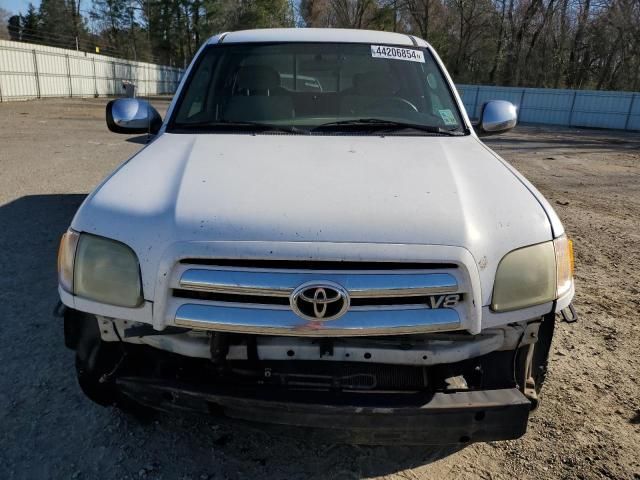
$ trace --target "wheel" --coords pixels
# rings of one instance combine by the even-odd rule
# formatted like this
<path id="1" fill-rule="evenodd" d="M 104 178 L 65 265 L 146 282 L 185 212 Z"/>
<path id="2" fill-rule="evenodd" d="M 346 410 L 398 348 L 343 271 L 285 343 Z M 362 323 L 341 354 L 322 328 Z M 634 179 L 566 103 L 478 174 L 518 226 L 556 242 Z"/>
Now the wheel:
<path id="1" fill-rule="evenodd" d="M 101 382 L 102 375 L 108 372 L 94 369 L 90 370 L 76 354 L 76 359 L 75 364 L 78 383 L 83 393 L 91 400 L 95 403 L 102 406 L 110 406 L 115 404 L 118 396 L 113 382 Z"/>
<path id="2" fill-rule="evenodd" d="M 121 393 L 117 388 L 115 382 L 115 375 L 123 363 L 125 353 L 119 344 L 109 342 L 96 341 L 83 345 L 79 346 L 76 356 L 75 364 L 78 383 L 85 396 L 95 403 L 104 407 L 114 407 L 141 424 L 148 424 L 157 417 L 154 410 L 139 403 L 133 399 Z"/>

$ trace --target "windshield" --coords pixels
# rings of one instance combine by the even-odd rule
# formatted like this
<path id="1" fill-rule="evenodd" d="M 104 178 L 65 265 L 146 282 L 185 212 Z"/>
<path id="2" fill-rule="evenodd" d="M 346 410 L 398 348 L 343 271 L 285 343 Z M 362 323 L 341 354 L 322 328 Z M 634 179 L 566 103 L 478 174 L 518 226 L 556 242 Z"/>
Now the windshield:
<path id="1" fill-rule="evenodd" d="M 462 134 L 463 127 L 457 106 L 442 73 L 428 49 L 410 48 L 365 44 L 333 43 L 269 43 L 211 45 L 201 55 L 181 93 L 169 125 L 170 132 L 208 131 L 213 132 L 235 130 L 258 132 L 273 130 L 295 133 L 373 131 L 384 130 L 399 134 Z"/>

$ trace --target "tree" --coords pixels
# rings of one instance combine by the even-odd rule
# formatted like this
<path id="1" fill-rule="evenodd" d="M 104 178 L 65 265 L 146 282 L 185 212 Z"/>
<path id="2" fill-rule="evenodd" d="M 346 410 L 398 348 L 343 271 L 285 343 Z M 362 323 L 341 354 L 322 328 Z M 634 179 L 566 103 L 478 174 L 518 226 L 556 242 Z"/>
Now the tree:
<path id="1" fill-rule="evenodd" d="M 367 28 L 371 19 L 374 15 L 376 8 L 376 4 L 374 0 L 330 0 L 330 4 L 335 16 L 336 26 L 342 28 Z"/>
<path id="2" fill-rule="evenodd" d="M 430 27 L 433 20 L 433 13 L 434 7 L 437 2 L 436 0 L 407 0 L 406 4 L 409 13 L 417 29 L 418 34 L 423 38 L 428 38 L 430 33 Z"/>
<path id="3" fill-rule="evenodd" d="M 528 86 L 640 90 L 640 0 L 93 0 L 90 16 L 94 33 L 88 33 L 79 0 L 43 0 L 38 11 L 31 4 L 24 16 L 0 16 L 0 20 L 11 39 L 75 48 L 77 38 L 78 47 L 92 51 L 97 44 L 103 53 L 127 58 L 185 67 L 206 38 L 216 33 L 248 28 L 265 28 L 291 26 L 300 22 L 309 27 L 338 27 L 383 29 L 413 34 L 425 38 L 437 49 L 456 82 L 462 82 Z"/>
<path id="4" fill-rule="evenodd" d="M 232 29 L 265 28 L 271 28 L 287 26 L 293 27 L 293 20 L 289 3 L 285 0 L 248 0 L 240 2 L 239 16 Z"/>
<path id="5" fill-rule="evenodd" d="M 10 12 L 0 7 L 0 39 L 10 39 L 8 25 L 9 27 L 9 19 L 11 16 Z"/>
<path id="6" fill-rule="evenodd" d="M 80 0 L 42 0 L 38 13 L 38 26 L 37 31 L 41 41 L 56 46 L 67 48 L 76 48 L 77 42 L 85 39 L 88 35 L 84 20 L 80 13 Z"/>
<path id="7" fill-rule="evenodd" d="M 23 41 L 39 43 L 43 40 L 40 34 L 41 28 L 39 16 L 38 12 L 32 3 L 29 3 L 27 13 L 23 18 L 22 35 Z"/>
<path id="8" fill-rule="evenodd" d="M 330 6 L 330 0 L 300 0 L 300 14 L 305 25 L 305 26 L 317 28 L 328 27 L 335 25 L 336 21 Z"/>

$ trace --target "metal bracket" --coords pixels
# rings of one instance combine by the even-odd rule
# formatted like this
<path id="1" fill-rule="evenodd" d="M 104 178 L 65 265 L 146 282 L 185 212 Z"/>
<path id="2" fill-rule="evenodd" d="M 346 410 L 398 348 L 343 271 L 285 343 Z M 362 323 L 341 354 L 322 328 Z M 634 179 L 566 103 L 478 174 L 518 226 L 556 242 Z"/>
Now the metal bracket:
<path id="1" fill-rule="evenodd" d="M 222 365 L 226 360 L 227 355 L 229 350 L 229 337 L 227 334 L 220 332 L 216 332 L 210 336 L 210 347 L 211 361 L 215 364 Z"/>
<path id="2" fill-rule="evenodd" d="M 329 339 L 321 339 L 319 343 L 320 351 L 320 357 L 327 356 L 332 357 L 334 353 L 333 341 Z"/>
<path id="3" fill-rule="evenodd" d="M 564 321 L 568 323 L 573 323 L 577 322 L 578 318 L 578 316 L 573 305 L 574 304 L 569 304 L 569 306 L 561 310 L 561 314 Z"/>
<path id="4" fill-rule="evenodd" d="M 166 335 L 171 335 L 185 333 L 191 329 L 186 328 L 174 327 L 170 326 L 161 331 L 153 329 L 153 325 L 143 324 L 139 325 L 133 326 L 124 330 L 124 338 L 141 337 L 151 336 Z"/>

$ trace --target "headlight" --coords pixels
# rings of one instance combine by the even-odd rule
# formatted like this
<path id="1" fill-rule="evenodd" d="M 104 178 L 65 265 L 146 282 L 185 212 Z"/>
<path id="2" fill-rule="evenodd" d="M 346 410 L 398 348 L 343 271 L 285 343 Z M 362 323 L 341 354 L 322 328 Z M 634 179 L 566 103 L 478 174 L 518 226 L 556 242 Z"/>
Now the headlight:
<path id="1" fill-rule="evenodd" d="M 76 249 L 79 237 L 79 233 L 72 230 L 69 230 L 62 236 L 58 252 L 58 274 L 59 282 L 65 291 L 73 294 L 73 272 Z"/>
<path id="2" fill-rule="evenodd" d="M 102 237 L 84 233 L 79 234 L 70 230 L 62 238 L 58 259 L 59 279 L 61 286 L 71 293 L 92 300 L 120 306 L 131 307 L 139 306 L 143 302 L 139 264 L 135 253 L 123 243 Z"/>
<path id="3" fill-rule="evenodd" d="M 496 274 L 491 308 L 495 311 L 508 311 L 541 304 L 552 301 L 568 292 L 571 288 L 573 281 L 573 249 L 571 241 L 564 235 L 551 242 L 547 242 L 509 252 L 500 262 Z"/>
<path id="4" fill-rule="evenodd" d="M 556 258 L 557 272 L 557 296 L 558 298 L 569 292 L 573 284 L 574 260 L 573 242 L 564 235 L 554 240 L 554 245 Z"/>
<path id="5" fill-rule="evenodd" d="M 556 292 L 556 263 L 553 242 L 547 242 L 509 252 L 502 260 L 498 267 L 494 285 L 492 307 L 493 311 L 507 311 L 545 303 L 554 300 Z"/>

